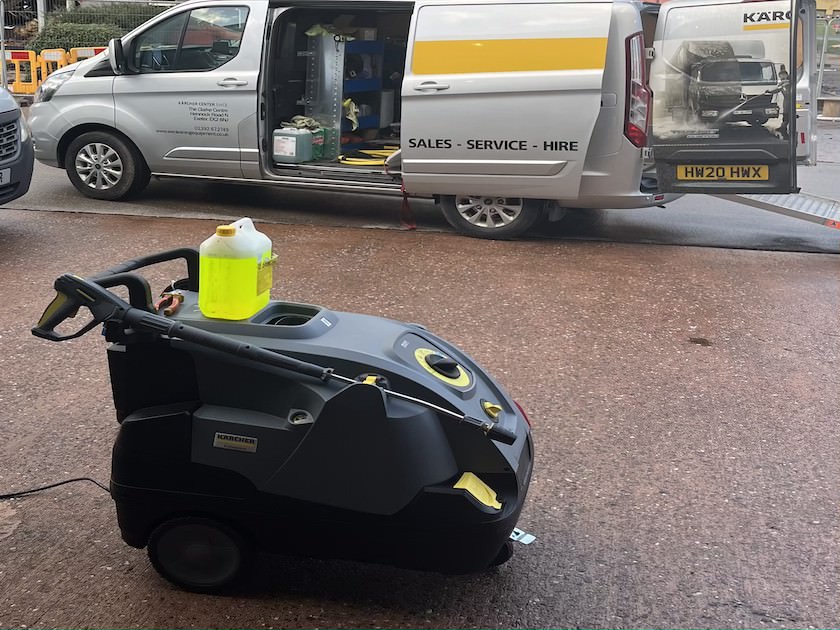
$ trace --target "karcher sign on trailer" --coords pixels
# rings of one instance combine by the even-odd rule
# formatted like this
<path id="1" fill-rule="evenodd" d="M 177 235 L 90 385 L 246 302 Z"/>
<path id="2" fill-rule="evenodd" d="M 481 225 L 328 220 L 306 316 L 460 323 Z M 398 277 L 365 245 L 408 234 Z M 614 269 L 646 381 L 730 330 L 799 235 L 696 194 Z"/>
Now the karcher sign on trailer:
<path id="1" fill-rule="evenodd" d="M 30 118 L 38 160 L 67 170 L 71 182 L 86 196 L 114 200 L 140 192 L 152 176 L 211 179 L 300 188 L 431 197 L 438 201 L 446 219 L 463 234 L 508 239 L 523 234 L 544 215 L 557 218 L 564 208 L 636 208 L 661 205 L 684 193 L 743 194 L 787 193 L 796 190 L 795 163 L 815 161 L 814 0 L 738 2 L 731 0 L 671 0 L 662 6 L 625 0 L 230 0 L 188 0 L 149 20 L 95 57 L 57 70 L 38 88 Z"/>

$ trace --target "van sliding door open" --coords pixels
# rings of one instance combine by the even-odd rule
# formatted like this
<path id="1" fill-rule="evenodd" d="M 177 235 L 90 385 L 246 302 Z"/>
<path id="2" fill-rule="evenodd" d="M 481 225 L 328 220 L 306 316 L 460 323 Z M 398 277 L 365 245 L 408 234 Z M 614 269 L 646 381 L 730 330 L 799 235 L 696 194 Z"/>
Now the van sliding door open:
<path id="1" fill-rule="evenodd" d="M 653 100 L 651 144 L 661 191 L 665 192 L 727 194 L 796 192 L 796 116 L 797 84 L 801 78 L 808 82 L 805 60 L 807 55 L 801 35 L 804 22 L 790 19 L 799 13 L 800 0 L 781 0 L 699 3 L 695 0 L 672 0 L 662 6 L 657 24 L 650 78 Z"/>

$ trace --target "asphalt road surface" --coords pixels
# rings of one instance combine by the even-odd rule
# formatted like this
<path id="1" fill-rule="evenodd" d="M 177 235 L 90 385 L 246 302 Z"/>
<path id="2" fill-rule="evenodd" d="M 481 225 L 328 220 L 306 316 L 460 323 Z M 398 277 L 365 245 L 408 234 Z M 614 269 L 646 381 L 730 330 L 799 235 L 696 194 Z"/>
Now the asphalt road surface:
<path id="1" fill-rule="evenodd" d="M 538 537 L 502 567 L 479 575 L 450 577 L 348 562 L 264 557 L 239 589 L 215 598 L 181 592 L 157 577 L 143 551 L 127 547 L 120 539 L 109 496 L 91 484 L 71 484 L 0 504 L 0 627 L 189 627 L 193 628 L 360 627 L 835 628 L 840 618 L 840 474 L 838 410 L 840 406 L 840 287 L 836 254 L 601 242 L 548 238 L 511 242 L 480 241 L 445 232 L 336 228 L 336 212 L 318 207 L 306 212 L 305 222 L 260 223 L 279 253 L 273 296 L 422 323 L 474 356 L 526 408 L 532 420 L 536 452 L 535 473 L 519 526 Z M 89 275 L 123 260 L 177 246 L 196 246 L 213 231 L 218 219 L 256 214 L 252 199 L 222 192 L 197 204 L 212 209 L 205 219 L 159 217 L 156 205 L 193 217 L 197 203 L 184 188 L 153 186 L 142 206 L 156 211 L 132 216 L 54 211 L 76 195 L 62 177 L 55 178 L 54 200 L 37 207 L 41 186 L 0 215 L 0 427 L 0 494 L 83 475 L 107 482 L 111 447 L 116 431 L 102 337 L 95 333 L 61 345 L 37 339 L 28 333 L 52 295 L 52 281 L 63 271 Z M 385 220 L 359 204 L 360 223 L 377 224 Z M 152 279 L 156 288 L 179 271 L 163 268 Z M 807 249 L 822 251 L 821 237 L 809 236 Z M 106 212 L 105 206 L 88 202 L 88 210 Z"/>

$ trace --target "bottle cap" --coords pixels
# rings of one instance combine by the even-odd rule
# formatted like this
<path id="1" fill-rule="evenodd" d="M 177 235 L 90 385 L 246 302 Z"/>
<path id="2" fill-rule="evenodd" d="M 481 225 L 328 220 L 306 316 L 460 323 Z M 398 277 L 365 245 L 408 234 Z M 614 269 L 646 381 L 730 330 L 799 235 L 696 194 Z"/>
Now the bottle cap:
<path id="1" fill-rule="evenodd" d="M 234 236 L 236 233 L 236 227 L 232 225 L 221 225 L 216 228 L 216 236 Z"/>

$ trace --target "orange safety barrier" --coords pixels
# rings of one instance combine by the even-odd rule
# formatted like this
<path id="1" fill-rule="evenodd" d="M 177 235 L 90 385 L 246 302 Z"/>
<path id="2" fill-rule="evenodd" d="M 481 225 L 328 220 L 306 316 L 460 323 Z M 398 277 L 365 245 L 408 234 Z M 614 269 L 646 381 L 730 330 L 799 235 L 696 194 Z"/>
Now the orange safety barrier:
<path id="1" fill-rule="evenodd" d="M 40 73 L 40 81 L 46 80 L 47 76 L 56 70 L 67 65 L 67 54 L 65 50 L 61 49 L 46 49 L 41 51 L 38 57 L 38 62 Z"/>
<path id="2" fill-rule="evenodd" d="M 78 47 L 69 49 L 69 63 L 74 63 L 80 60 L 92 57 L 106 49 L 106 47 Z"/>
<path id="3" fill-rule="evenodd" d="M 39 84 L 37 60 L 35 52 L 30 50 L 7 50 L 5 53 L 5 61 L 7 65 L 7 70 L 12 77 L 9 77 L 9 86 L 11 93 L 24 94 L 34 94 Z"/>

